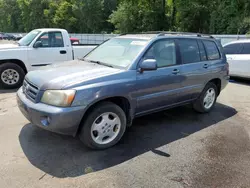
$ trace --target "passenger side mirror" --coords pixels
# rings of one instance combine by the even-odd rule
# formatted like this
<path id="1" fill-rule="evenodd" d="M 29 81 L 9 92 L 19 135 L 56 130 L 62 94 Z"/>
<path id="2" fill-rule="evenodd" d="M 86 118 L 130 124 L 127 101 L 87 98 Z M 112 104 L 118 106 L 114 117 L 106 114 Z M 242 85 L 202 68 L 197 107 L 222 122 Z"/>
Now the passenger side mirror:
<path id="1" fill-rule="evenodd" d="M 157 63 L 155 59 L 147 59 L 143 61 L 140 65 L 140 69 L 139 71 L 141 72 L 146 71 L 150 71 L 157 70 Z"/>
<path id="2" fill-rule="evenodd" d="M 41 41 L 36 41 L 34 45 L 33 46 L 34 48 L 38 48 L 43 46 Z"/>

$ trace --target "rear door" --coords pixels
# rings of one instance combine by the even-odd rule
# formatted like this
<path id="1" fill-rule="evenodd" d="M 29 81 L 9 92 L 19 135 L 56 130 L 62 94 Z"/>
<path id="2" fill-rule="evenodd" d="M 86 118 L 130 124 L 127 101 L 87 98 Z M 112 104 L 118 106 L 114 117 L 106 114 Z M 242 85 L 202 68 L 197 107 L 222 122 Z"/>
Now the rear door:
<path id="1" fill-rule="evenodd" d="M 214 52 L 210 51 L 214 49 L 208 49 L 210 45 L 214 45 L 216 49 L 216 44 L 212 41 L 203 41 L 207 43 L 206 44 L 201 41 L 203 40 L 197 39 L 179 39 L 178 42 L 179 47 L 182 61 L 182 76 L 183 76 L 181 85 L 180 96 L 180 102 L 187 102 L 194 99 L 200 94 L 204 87 L 204 84 L 210 79 L 211 75 L 211 62 L 215 60 L 220 58 L 218 49 Z M 208 46 L 206 48 L 204 44 Z M 208 51 L 211 54 L 207 54 Z"/>
<path id="2" fill-rule="evenodd" d="M 28 57 L 30 62 L 33 69 L 36 68 L 43 66 L 49 65 L 53 63 L 66 61 L 71 59 L 73 58 L 69 56 L 69 48 L 65 46 L 64 45 L 63 37 L 61 32 L 57 31 L 53 32 L 47 32 L 42 34 L 36 41 L 41 41 L 42 43 L 42 47 L 36 48 L 30 48 L 28 52 Z"/>
<path id="3" fill-rule="evenodd" d="M 224 50 L 226 54 L 229 65 L 230 73 L 231 76 L 250 77 L 250 43 L 234 43 L 236 44 L 231 44 L 224 47 Z"/>
<path id="4" fill-rule="evenodd" d="M 156 59 L 158 68 L 157 70 L 151 71 L 137 72 L 137 84 L 136 82 L 137 89 L 136 93 L 137 103 L 137 107 L 136 111 L 137 115 L 145 113 L 162 108 L 176 104 L 178 100 L 179 95 L 179 90 L 181 86 L 181 78 L 180 62 L 176 53 L 176 45 L 174 39 L 163 39 L 165 40 L 160 40 L 152 44 L 152 45 L 142 58 L 141 62 L 146 59 Z"/>

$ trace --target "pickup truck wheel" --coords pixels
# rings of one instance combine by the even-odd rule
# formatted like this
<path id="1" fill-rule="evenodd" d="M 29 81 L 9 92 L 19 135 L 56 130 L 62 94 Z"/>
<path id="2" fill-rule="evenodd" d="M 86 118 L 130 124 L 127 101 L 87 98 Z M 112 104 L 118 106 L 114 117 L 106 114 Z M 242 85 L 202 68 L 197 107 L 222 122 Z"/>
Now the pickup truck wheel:
<path id="1" fill-rule="evenodd" d="M 209 82 L 204 89 L 198 99 L 194 102 L 193 107 L 195 111 L 202 113 L 206 113 L 210 111 L 214 106 L 216 102 L 218 94 L 218 90 L 215 84 L 211 82 Z"/>
<path id="2" fill-rule="evenodd" d="M 20 87 L 22 84 L 25 74 L 22 68 L 19 66 L 13 63 L 5 63 L 1 65 L 0 66 L 0 86 L 6 89 L 12 89 Z"/>
<path id="3" fill-rule="evenodd" d="M 105 102 L 95 106 L 95 107 L 89 114 L 84 122 L 82 126 L 83 126 L 81 131 L 79 135 L 81 141 L 87 146 L 94 149 L 105 149 L 110 147 L 116 144 L 122 137 L 126 129 L 126 116 L 124 112 L 120 107 L 113 103 L 109 102 Z"/>

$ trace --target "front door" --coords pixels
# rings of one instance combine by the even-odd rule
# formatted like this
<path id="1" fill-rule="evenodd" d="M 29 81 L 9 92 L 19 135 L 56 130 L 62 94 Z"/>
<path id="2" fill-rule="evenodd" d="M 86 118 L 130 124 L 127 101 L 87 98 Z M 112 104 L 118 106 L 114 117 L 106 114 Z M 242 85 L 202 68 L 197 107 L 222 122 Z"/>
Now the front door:
<path id="1" fill-rule="evenodd" d="M 152 44 L 152 45 L 143 57 L 141 61 L 148 59 L 155 59 L 157 62 L 157 70 L 140 72 L 137 73 L 137 92 L 136 96 L 137 100 L 137 107 L 136 111 L 137 115 L 149 112 L 155 110 L 163 108 L 169 106 L 174 105 L 178 99 L 178 90 L 180 87 L 180 83 L 182 78 L 181 75 L 180 65 L 178 63 L 176 52 L 176 48 L 175 41 L 172 39 L 164 40 L 160 40 Z"/>
<path id="2" fill-rule="evenodd" d="M 35 69 L 40 67 L 43 66 L 49 65 L 56 62 L 61 62 L 65 61 L 70 60 L 69 53 L 70 55 L 69 50 L 68 48 L 64 46 L 64 43 L 63 38 L 61 32 L 50 32 L 46 33 L 43 33 L 37 40 L 37 41 L 41 41 L 42 45 L 41 47 L 37 48 L 31 48 L 28 50 L 28 54 L 29 62 L 31 62 L 32 69 Z"/>

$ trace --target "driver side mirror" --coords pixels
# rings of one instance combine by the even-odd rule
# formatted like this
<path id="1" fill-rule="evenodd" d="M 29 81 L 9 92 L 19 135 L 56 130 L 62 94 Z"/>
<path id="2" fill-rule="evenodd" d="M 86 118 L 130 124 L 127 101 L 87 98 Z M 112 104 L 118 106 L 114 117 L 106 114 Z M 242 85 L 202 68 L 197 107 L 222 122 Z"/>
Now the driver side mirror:
<path id="1" fill-rule="evenodd" d="M 34 45 L 33 46 L 34 48 L 38 48 L 43 46 L 41 41 L 36 41 Z"/>
<path id="2" fill-rule="evenodd" d="M 138 70 L 142 73 L 144 71 L 150 71 L 157 70 L 157 63 L 155 59 L 148 59 L 144 60 L 140 65 L 140 69 Z"/>

